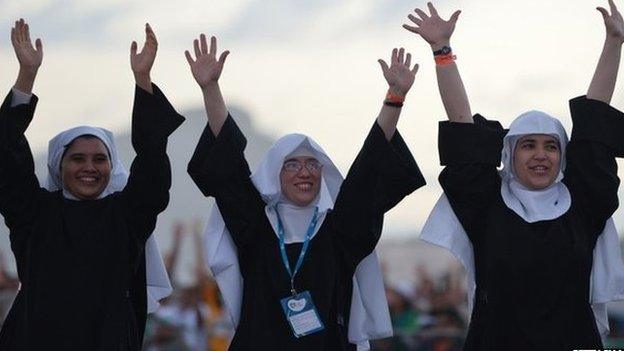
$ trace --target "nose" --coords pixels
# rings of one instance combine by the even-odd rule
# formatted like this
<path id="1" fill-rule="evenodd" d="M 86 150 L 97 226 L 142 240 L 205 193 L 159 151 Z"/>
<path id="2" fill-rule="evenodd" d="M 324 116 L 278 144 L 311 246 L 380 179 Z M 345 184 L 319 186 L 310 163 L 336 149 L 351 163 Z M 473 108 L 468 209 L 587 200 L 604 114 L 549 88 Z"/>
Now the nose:
<path id="1" fill-rule="evenodd" d="M 297 174 L 298 177 L 303 178 L 307 178 L 311 176 L 311 174 L 307 167 L 303 166 L 299 172 Z"/>
<path id="2" fill-rule="evenodd" d="M 96 172 L 97 170 L 95 166 L 95 163 L 91 160 L 87 160 L 84 165 L 84 171 L 92 172 Z"/>
<path id="3" fill-rule="evenodd" d="M 547 153 L 545 149 L 543 148 L 536 148 L 536 151 L 533 157 L 534 159 L 542 161 L 547 159 Z"/>

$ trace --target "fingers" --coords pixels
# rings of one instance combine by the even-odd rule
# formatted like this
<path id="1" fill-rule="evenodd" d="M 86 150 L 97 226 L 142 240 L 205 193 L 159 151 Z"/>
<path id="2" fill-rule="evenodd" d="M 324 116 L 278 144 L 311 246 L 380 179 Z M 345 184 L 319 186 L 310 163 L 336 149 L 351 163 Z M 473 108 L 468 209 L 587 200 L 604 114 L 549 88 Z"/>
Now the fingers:
<path id="1" fill-rule="evenodd" d="M 456 23 L 458 19 L 460 14 L 461 14 L 461 10 L 456 10 L 451 16 L 449 21 L 453 23 Z"/>
<path id="2" fill-rule="evenodd" d="M 152 45 L 157 46 L 158 43 L 157 40 L 156 36 L 152 28 L 149 24 L 150 23 L 146 23 L 145 27 L 146 39 L 146 43 L 148 43 L 148 42 Z"/>
<path id="3" fill-rule="evenodd" d="M 208 49 L 207 42 L 205 34 L 202 33 L 200 36 L 200 44 L 201 52 L 202 54 L 206 54 L 208 53 Z"/>
<path id="4" fill-rule="evenodd" d="M 211 36 L 210 54 L 216 57 L 217 47 L 217 41 L 215 36 Z"/>
<path id="5" fill-rule="evenodd" d="M 430 12 L 431 16 L 439 16 L 436 9 L 431 2 L 428 2 L 427 5 Z"/>
<path id="6" fill-rule="evenodd" d="M 384 76 L 389 69 L 389 67 L 388 65 L 383 59 L 379 59 L 378 61 L 381 67 L 382 71 L 384 74 Z"/>
<path id="7" fill-rule="evenodd" d="M 610 9 L 612 15 L 618 12 L 618 10 L 613 0 L 608 0 Z"/>
<path id="8" fill-rule="evenodd" d="M 396 63 L 398 58 L 398 50 L 395 48 L 394 48 L 391 55 L 391 65 Z"/>
<path id="9" fill-rule="evenodd" d="M 412 22 L 419 26 L 422 25 L 423 21 L 415 16 L 411 14 L 409 14 L 408 17 Z"/>
<path id="10" fill-rule="evenodd" d="M 418 8 L 416 8 L 415 11 L 420 17 L 423 20 L 425 20 L 429 18 L 429 16 L 423 11 Z"/>
<path id="11" fill-rule="evenodd" d="M 188 64 L 192 66 L 195 62 L 192 57 L 189 51 L 187 49 L 185 52 L 185 56 L 187 60 Z"/>
<path id="12" fill-rule="evenodd" d="M 137 43 L 136 41 L 132 41 L 130 51 L 131 49 L 131 57 L 136 56 L 137 52 Z"/>
<path id="13" fill-rule="evenodd" d="M 408 26 L 410 25 L 403 24 L 402 27 L 407 30 L 414 33 L 419 34 L 420 34 L 419 29 L 418 27 Z"/>
<path id="14" fill-rule="evenodd" d="M 411 54 L 409 53 L 407 53 L 405 61 L 405 66 L 409 68 L 411 64 Z"/>
<path id="15" fill-rule="evenodd" d="M 199 40 L 197 39 L 195 39 L 193 43 L 196 59 L 200 57 L 201 57 L 201 53 L 199 44 Z"/>
<path id="16" fill-rule="evenodd" d="M 224 64 L 225 61 L 230 52 L 226 50 L 227 51 L 225 51 L 220 55 L 219 59 L 219 63 Z"/>
<path id="17" fill-rule="evenodd" d="M 30 35 L 29 30 L 29 25 L 26 23 L 25 22 L 24 29 L 24 36 L 25 40 L 29 43 L 31 43 Z"/>
<path id="18" fill-rule="evenodd" d="M 400 48 L 398 53 L 397 62 L 399 64 L 403 64 L 404 60 L 404 56 L 405 50 L 404 48 Z"/>

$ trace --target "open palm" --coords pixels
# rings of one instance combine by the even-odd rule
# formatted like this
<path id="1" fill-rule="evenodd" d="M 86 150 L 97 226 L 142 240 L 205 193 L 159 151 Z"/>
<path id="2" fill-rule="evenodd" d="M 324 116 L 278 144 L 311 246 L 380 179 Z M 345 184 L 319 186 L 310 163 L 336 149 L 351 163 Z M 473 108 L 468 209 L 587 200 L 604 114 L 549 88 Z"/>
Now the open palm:
<path id="1" fill-rule="evenodd" d="M 613 0 L 609 0 L 609 3 L 611 14 L 603 7 L 597 7 L 597 10 L 602 14 L 604 21 L 608 37 L 614 38 L 620 41 L 624 41 L 624 20 L 622 16 L 618 10 Z"/>
<path id="2" fill-rule="evenodd" d="M 36 71 L 42 63 L 43 55 L 42 43 L 40 39 L 36 39 L 35 44 L 36 48 L 34 47 L 30 37 L 29 28 L 28 24 L 22 19 L 15 22 L 15 26 L 11 30 L 11 42 L 21 68 Z"/>
<path id="3" fill-rule="evenodd" d="M 416 73 L 419 67 L 416 63 L 413 68 L 410 68 L 411 64 L 411 54 L 407 53 L 406 56 L 404 48 L 397 49 L 395 48 L 392 52 L 390 66 L 383 59 L 377 60 L 380 64 L 385 78 L 389 86 L 389 88 L 392 92 L 401 96 L 405 96 L 410 89 L 414 82 Z"/>
<path id="4" fill-rule="evenodd" d="M 194 39 L 194 46 L 195 58 L 194 60 L 189 51 L 185 51 L 185 55 L 195 79 L 202 89 L 211 83 L 217 82 L 222 72 L 226 58 L 229 54 L 229 51 L 224 51 L 220 56 L 218 60 L 216 59 L 217 47 L 217 39 L 213 36 L 211 37 L 210 50 L 208 47 L 205 34 L 201 34 L 199 39 Z"/>
<path id="5" fill-rule="evenodd" d="M 133 73 L 141 75 L 147 75 L 149 74 L 154 63 L 158 47 L 158 43 L 154 32 L 149 24 L 145 24 L 145 33 L 146 37 L 144 45 L 140 53 L 137 52 L 137 44 L 134 40 L 131 45 L 131 66 Z"/>
<path id="6" fill-rule="evenodd" d="M 404 28 L 410 31 L 418 34 L 431 45 L 444 44 L 448 43 L 454 31 L 460 12 L 459 10 L 453 13 L 449 20 L 447 21 L 441 18 L 433 4 L 429 2 L 428 7 L 431 15 L 427 15 L 422 9 L 416 8 L 415 11 L 416 15 L 410 14 L 407 17 L 417 26 L 403 25 Z"/>

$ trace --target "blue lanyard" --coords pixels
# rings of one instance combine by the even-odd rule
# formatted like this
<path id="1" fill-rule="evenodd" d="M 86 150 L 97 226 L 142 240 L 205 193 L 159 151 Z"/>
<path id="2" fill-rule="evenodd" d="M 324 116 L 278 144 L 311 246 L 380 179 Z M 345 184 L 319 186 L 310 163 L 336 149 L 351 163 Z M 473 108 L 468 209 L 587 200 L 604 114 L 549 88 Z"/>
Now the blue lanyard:
<path id="1" fill-rule="evenodd" d="M 299 255 L 294 271 L 291 269 L 285 247 L 285 235 L 282 221 L 276 206 L 275 207 L 275 211 L 277 215 L 278 223 L 278 230 L 279 244 L 283 263 L 287 271 L 291 278 L 290 280 L 291 286 L 291 292 L 293 296 L 297 293 L 294 287 L 294 279 L 302 264 L 308 248 L 310 240 L 317 225 L 318 219 L 318 207 L 315 207 L 314 214 L 308 228 L 303 246 Z"/>

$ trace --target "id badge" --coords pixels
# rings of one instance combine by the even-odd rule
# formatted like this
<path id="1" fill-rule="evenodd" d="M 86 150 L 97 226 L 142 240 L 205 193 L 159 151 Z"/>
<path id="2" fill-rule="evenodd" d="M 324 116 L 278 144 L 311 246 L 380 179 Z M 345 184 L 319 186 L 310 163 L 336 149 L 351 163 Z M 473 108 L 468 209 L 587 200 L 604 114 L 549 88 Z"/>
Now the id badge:
<path id="1" fill-rule="evenodd" d="M 298 338 L 307 335 L 323 330 L 324 326 L 320 319 L 316 309 L 312 301 L 309 291 L 306 291 L 280 300 L 284 313 L 294 333 L 294 336 Z"/>

